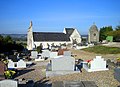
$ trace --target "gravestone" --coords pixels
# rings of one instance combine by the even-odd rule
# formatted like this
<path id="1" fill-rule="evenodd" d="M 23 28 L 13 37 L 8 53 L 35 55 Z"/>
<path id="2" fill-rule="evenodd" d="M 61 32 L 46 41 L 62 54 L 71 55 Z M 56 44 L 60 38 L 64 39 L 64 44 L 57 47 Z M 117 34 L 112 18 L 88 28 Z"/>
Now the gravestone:
<path id="1" fill-rule="evenodd" d="M 40 52 L 37 56 L 39 57 L 35 58 L 35 61 L 44 61 L 44 58 L 41 57 L 42 54 Z"/>
<path id="2" fill-rule="evenodd" d="M 50 52 L 50 58 L 54 58 L 58 56 L 58 52 Z"/>
<path id="3" fill-rule="evenodd" d="M 52 69 L 52 71 L 56 71 L 59 70 L 57 71 L 65 70 L 69 70 L 74 71 L 75 59 L 72 57 L 67 56 L 63 56 L 63 57 L 56 58 L 51 60 L 52 64 L 51 63 Z"/>
<path id="4" fill-rule="evenodd" d="M 31 51 L 31 55 L 30 58 L 37 58 L 38 52 L 36 51 Z"/>
<path id="5" fill-rule="evenodd" d="M 79 73 L 79 71 L 74 71 L 75 61 L 76 60 L 72 57 L 66 56 L 58 56 L 60 57 L 56 57 L 52 59 L 51 59 L 50 63 L 48 63 L 46 70 L 46 77 L 50 77 L 64 75 L 68 74 Z"/>
<path id="6" fill-rule="evenodd" d="M 17 68 L 26 68 L 26 61 L 25 63 L 22 59 L 18 61 L 17 64 Z"/>
<path id="7" fill-rule="evenodd" d="M 120 68 L 115 68 L 114 71 L 114 78 L 118 80 L 120 83 Z"/>
<path id="8" fill-rule="evenodd" d="M 0 79 L 4 79 L 5 77 L 4 78 L 4 73 L 7 68 L 5 64 L 1 61 L 0 62 Z"/>
<path id="9" fill-rule="evenodd" d="M 8 68 L 15 68 L 15 64 L 11 59 L 7 60 L 9 61 L 8 66 Z"/>
<path id="10" fill-rule="evenodd" d="M 19 62 L 14 62 L 11 60 L 7 60 L 9 61 L 8 66 L 9 69 L 14 68 L 26 68 L 26 63 L 22 60 L 17 61 Z"/>
<path id="11" fill-rule="evenodd" d="M 95 83 L 94 81 L 56 81 L 52 83 L 52 87 L 98 87 Z"/>
<path id="12" fill-rule="evenodd" d="M 0 75 L 4 75 L 5 68 L 5 64 L 1 61 L 0 62 Z"/>
<path id="13" fill-rule="evenodd" d="M 42 58 L 49 58 L 50 56 L 50 51 L 48 50 L 41 50 L 43 51 L 41 55 Z"/>
<path id="14" fill-rule="evenodd" d="M 68 51 L 68 49 L 59 49 L 58 51 L 58 55 L 63 55 L 64 53 L 64 51 Z"/>
<path id="15" fill-rule="evenodd" d="M 96 56 L 96 58 L 94 58 L 94 59 L 89 62 L 91 63 L 83 63 L 83 68 L 87 70 L 89 72 L 97 71 L 108 70 L 108 68 L 106 68 L 107 65 L 105 60 L 102 58 L 100 57 L 102 56 Z"/>
<path id="16" fill-rule="evenodd" d="M 69 51 L 64 51 L 64 54 L 62 55 L 66 56 L 70 56 L 71 58 L 71 52 Z"/>
<path id="17" fill-rule="evenodd" d="M 3 80 L 1 81 L 0 82 L 0 87 L 18 87 L 18 85 L 17 81 L 11 80 Z"/>

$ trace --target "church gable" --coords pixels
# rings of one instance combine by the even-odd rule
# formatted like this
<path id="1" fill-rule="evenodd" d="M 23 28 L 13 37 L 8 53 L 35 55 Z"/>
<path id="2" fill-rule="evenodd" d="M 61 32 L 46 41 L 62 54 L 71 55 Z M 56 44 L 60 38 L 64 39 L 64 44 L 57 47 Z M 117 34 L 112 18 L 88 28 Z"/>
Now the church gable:
<path id="1" fill-rule="evenodd" d="M 70 37 L 74 31 L 76 29 L 72 28 L 65 28 L 65 33 Z"/>

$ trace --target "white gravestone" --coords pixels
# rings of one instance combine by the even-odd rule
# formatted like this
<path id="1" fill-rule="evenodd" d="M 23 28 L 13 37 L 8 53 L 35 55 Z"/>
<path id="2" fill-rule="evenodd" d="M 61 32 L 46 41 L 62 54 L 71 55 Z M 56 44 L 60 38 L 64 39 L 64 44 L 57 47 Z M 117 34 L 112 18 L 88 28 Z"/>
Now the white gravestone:
<path id="1" fill-rule="evenodd" d="M 9 61 L 8 64 L 8 68 L 15 68 L 15 64 L 11 59 L 7 60 Z"/>
<path id="2" fill-rule="evenodd" d="M 105 59 L 100 57 L 102 56 L 95 56 L 97 57 L 92 60 L 91 61 L 88 65 L 88 63 L 83 63 L 83 68 L 87 70 L 89 72 L 97 71 L 108 70 L 108 68 L 106 68 L 106 64 L 107 65 L 105 60 L 103 60 Z"/>
<path id="3" fill-rule="evenodd" d="M 64 54 L 62 55 L 66 56 L 70 56 L 71 58 L 71 52 L 69 51 L 64 51 Z"/>
<path id="4" fill-rule="evenodd" d="M 37 58 L 35 58 L 35 61 L 45 61 L 43 60 L 45 59 L 40 56 L 43 54 L 39 53 Z"/>
<path id="5" fill-rule="evenodd" d="M 38 52 L 36 51 L 31 51 L 31 58 L 37 58 Z"/>
<path id="6" fill-rule="evenodd" d="M 47 58 L 45 57 L 49 58 L 50 56 L 50 51 L 48 50 L 41 50 L 43 51 L 41 55 L 42 58 Z"/>
<path id="7" fill-rule="evenodd" d="M 9 68 L 26 68 L 26 62 L 22 61 L 24 60 L 19 60 L 18 62 L 14 62 L 11 60 L 9 60 L 8 67 Z"/>
<path id="8" fill-rule="evenodd" d="M 24 60 L 19 60 L 17 63 L 17 68 L 26 68 L 26 62 L 22 61 Z"/>
<path id="9" fill-rule="evenodd" d="M 0 82 L 0 87 L 18 87 L 18 85 L 17 81 L 11 80 L 3 80 L 1 81 Z"/>
<path id="10" fill-rule="evenodd" d="M 73 57 L 63 56 L 65 57 L 55 58 L 51 60 L 52 71 L 56 71 L 67 70 L 74 71 L 75 59 Z"/>
<path id="11" fill-rule="evenodd" d="M 50 52 L 50 58 L 54 58 L 58 56 L 58 52 Z"/>

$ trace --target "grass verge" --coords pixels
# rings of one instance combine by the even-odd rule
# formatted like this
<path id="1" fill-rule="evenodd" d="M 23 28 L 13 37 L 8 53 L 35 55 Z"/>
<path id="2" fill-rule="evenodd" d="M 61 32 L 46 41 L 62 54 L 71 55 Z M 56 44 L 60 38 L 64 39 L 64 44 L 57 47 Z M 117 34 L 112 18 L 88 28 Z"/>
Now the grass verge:
<path id="1" fill-rule="evenodd" d="M 92 52 L 100 54 L 119 54 L 120 52 L 120 48 L 116 47 L 112 47 L 102 46 L 93 46 L 95 47 L 91 47 L 83 49 L 85 51 Z"/>

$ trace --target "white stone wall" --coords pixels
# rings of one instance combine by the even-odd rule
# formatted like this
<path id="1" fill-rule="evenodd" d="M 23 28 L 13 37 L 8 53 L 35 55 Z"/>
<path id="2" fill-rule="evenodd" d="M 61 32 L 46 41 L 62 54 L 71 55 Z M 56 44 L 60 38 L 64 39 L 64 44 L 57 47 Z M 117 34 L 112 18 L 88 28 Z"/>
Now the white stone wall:
<path id="1" fill-rule="evenodd" d="M 67 46 L 67 44 L 71 44 L 71 43 L 69 40 L 68 42 L 64 41 L 53 41 L 55 42 L 51 41 L 46 41 L 42 42 L 36 42 L 33 43 L 37 46 L 36 47 L 40 46 L 40 43 L 42 43 L 43 47 L 44 48 L 48 48 L 48 44 L 47 46 L 48 43 L 51 47 L 51 44 L 55 43 L 54 44 L 54 45 L 58 45 L 58 47 L 61 43 L 62 44 L 66 43 Z"/>

